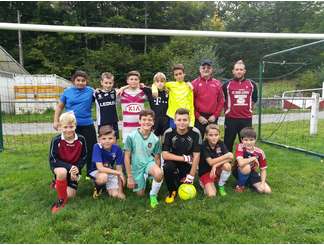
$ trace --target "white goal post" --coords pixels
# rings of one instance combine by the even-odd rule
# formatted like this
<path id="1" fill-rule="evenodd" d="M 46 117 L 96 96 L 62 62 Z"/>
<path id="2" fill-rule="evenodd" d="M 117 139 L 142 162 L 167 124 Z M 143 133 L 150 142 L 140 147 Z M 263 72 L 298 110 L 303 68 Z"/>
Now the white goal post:
<path id="1" fill-rule="evenodd" d="M 116 34 L 139 35 L 162 36 L 180 36 L 203 37 L 235 38 L 268 39 L 303 39 L 324 40 L 324 33 L 273 33 L 251 32 L 235 32 L 213 31 L 180 30 L 156 29 L 128 28 L 95 27 L 75 26 L 49 25 L 30 24 L 26 24 L 8 23 L 0 22 L 0 30 L 14 30 L 29 31 L 52 32 L 86 33 L 109 34 Z"/>

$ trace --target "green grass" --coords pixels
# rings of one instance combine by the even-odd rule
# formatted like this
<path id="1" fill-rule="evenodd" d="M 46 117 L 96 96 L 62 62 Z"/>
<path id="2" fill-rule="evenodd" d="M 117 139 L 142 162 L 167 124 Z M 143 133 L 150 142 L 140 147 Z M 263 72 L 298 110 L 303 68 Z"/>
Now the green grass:
<path id="1" fill-rule="evenodd" d="M 250 192 L 239 194 L 232 191 L 234 180 L 232 176 L 227 185 L 228 196 L 224 198 L 217 197 L 213 199 L 206 199 L 199 188 L 196 199 L 184 202 L 177 199 L 175 203 L 169 206 L 160 201 L 160 206 L 154 210 L 149 208 L 148 198 L 139 198 L 134 194 L 127 190 L 127 197 L 126 201 L 113 200 L 105 196 L 96 201 L 91 198 L 92 187 L 91 183 L 82 178 L 77 197 L 69 202 L 66 207 L 56 215 L 50 214 L 50 206 L 56 198 L 55 192 L 49 189 L 49 184 L 52 177 L 48 164 L 48 151 L 49 145 L 44 142 L 50 139 L 50 134 L 44 137 L 30 136 L 24 139 L 33 142 L 33 147 L 21 145 L 8 145 L 5 151 L 0 154 L 0 198 L 1 202 L 0 217 L 0 243 L 7 243 L 320 243 L 324 242 L 323 223 L 324 205 L 323 201 L 324 195 L 323 189 L 324 185 L 324 165 L 316 158 L 266 145 L 260 145 L 266 153 L 268 161 L 268 179 L 274 193 L 268 196 Z M 160 199 L 167 194 L 165 183 L 160 192 Z"/>
<path id="2" fill-rule="evenodd" d="M 273 123 L 271 124 L 263 124 L 261 129 L 261 133 L 262 139 L 264 139 L 281 144 L 302 148 L 307 150 L 316 152 L 324 154 L 323 146 L 324 138 L 323 132 L 324 126 L 324 120 L 318 120 L 318 134 L 311 137 L 309 132 L 310 124 L 309 120 L 290 122 L 286 122 L 281 125 Z"/>
<path id="3" fill-rule="evenodd" d="M 268 97 L 279 96 L 281 97 L 283 92 L 286 91 L 295 90 L 296 88 L 296 81 L 292 80 L 277 80 L 279 81 L 265 82 L 264 81 L 262 91 L 263 97 Z"/>

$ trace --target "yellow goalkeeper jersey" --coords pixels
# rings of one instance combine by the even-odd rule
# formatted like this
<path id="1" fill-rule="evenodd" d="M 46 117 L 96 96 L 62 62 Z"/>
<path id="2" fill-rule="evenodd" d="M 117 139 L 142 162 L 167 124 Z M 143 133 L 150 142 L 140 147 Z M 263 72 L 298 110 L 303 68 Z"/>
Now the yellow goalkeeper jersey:
<path id="1" fill-rule="evenodd" d="M 182 81 L 177 81 L 173 82 L 166 82 L 165 84 L 165 88 L 167 88 L 169 96 L 168 103 L 168 107 L 167 114 L 170 118 L 174 119 L 175 113 L 178 108 L 184 108 L 189 110 L 190 124 L 191 127 L 193 127 L 195 122 L 194 110 L 193 93 L 193 92 L 186 82 Z M 157 93 L 158 89 L 154 83 L 153 82 L 152 89 L 152 93 Z"/>

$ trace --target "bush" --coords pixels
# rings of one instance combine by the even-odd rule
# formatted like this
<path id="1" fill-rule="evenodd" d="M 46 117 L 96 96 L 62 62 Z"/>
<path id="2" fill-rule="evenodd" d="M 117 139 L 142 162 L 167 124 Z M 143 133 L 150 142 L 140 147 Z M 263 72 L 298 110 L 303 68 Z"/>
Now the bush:
<path id="1" fill-rule="evenodd" d="M 297 82 L 297 88 L 300 89 L 317 88 L 322 87 L 322 84 L 324 80 L 324 64 L 323 64 L 314 70 L 309 70 L 304 73 L 298 77 Z"/>

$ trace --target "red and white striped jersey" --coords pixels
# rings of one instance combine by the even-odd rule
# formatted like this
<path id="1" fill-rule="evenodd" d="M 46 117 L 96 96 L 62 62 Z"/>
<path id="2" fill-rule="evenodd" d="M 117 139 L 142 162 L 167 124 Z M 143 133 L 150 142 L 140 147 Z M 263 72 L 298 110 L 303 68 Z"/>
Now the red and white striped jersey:
<path id="1" fill-rule="evenodd" d="M 139 89 L 139 88 L 135 90 L 131 89 L 125 89 L 121 95 L 120 100 L 121 105 L 122 109 L 123 121 L 122 133 L 123 143 L 125 143 L 127 136 L 135 129 L 139 128 L 139 115 L 140 111 L 144 109 L 144 103 L 146 99 L 146 97 L 143 91 L 143 90 Z"/>

